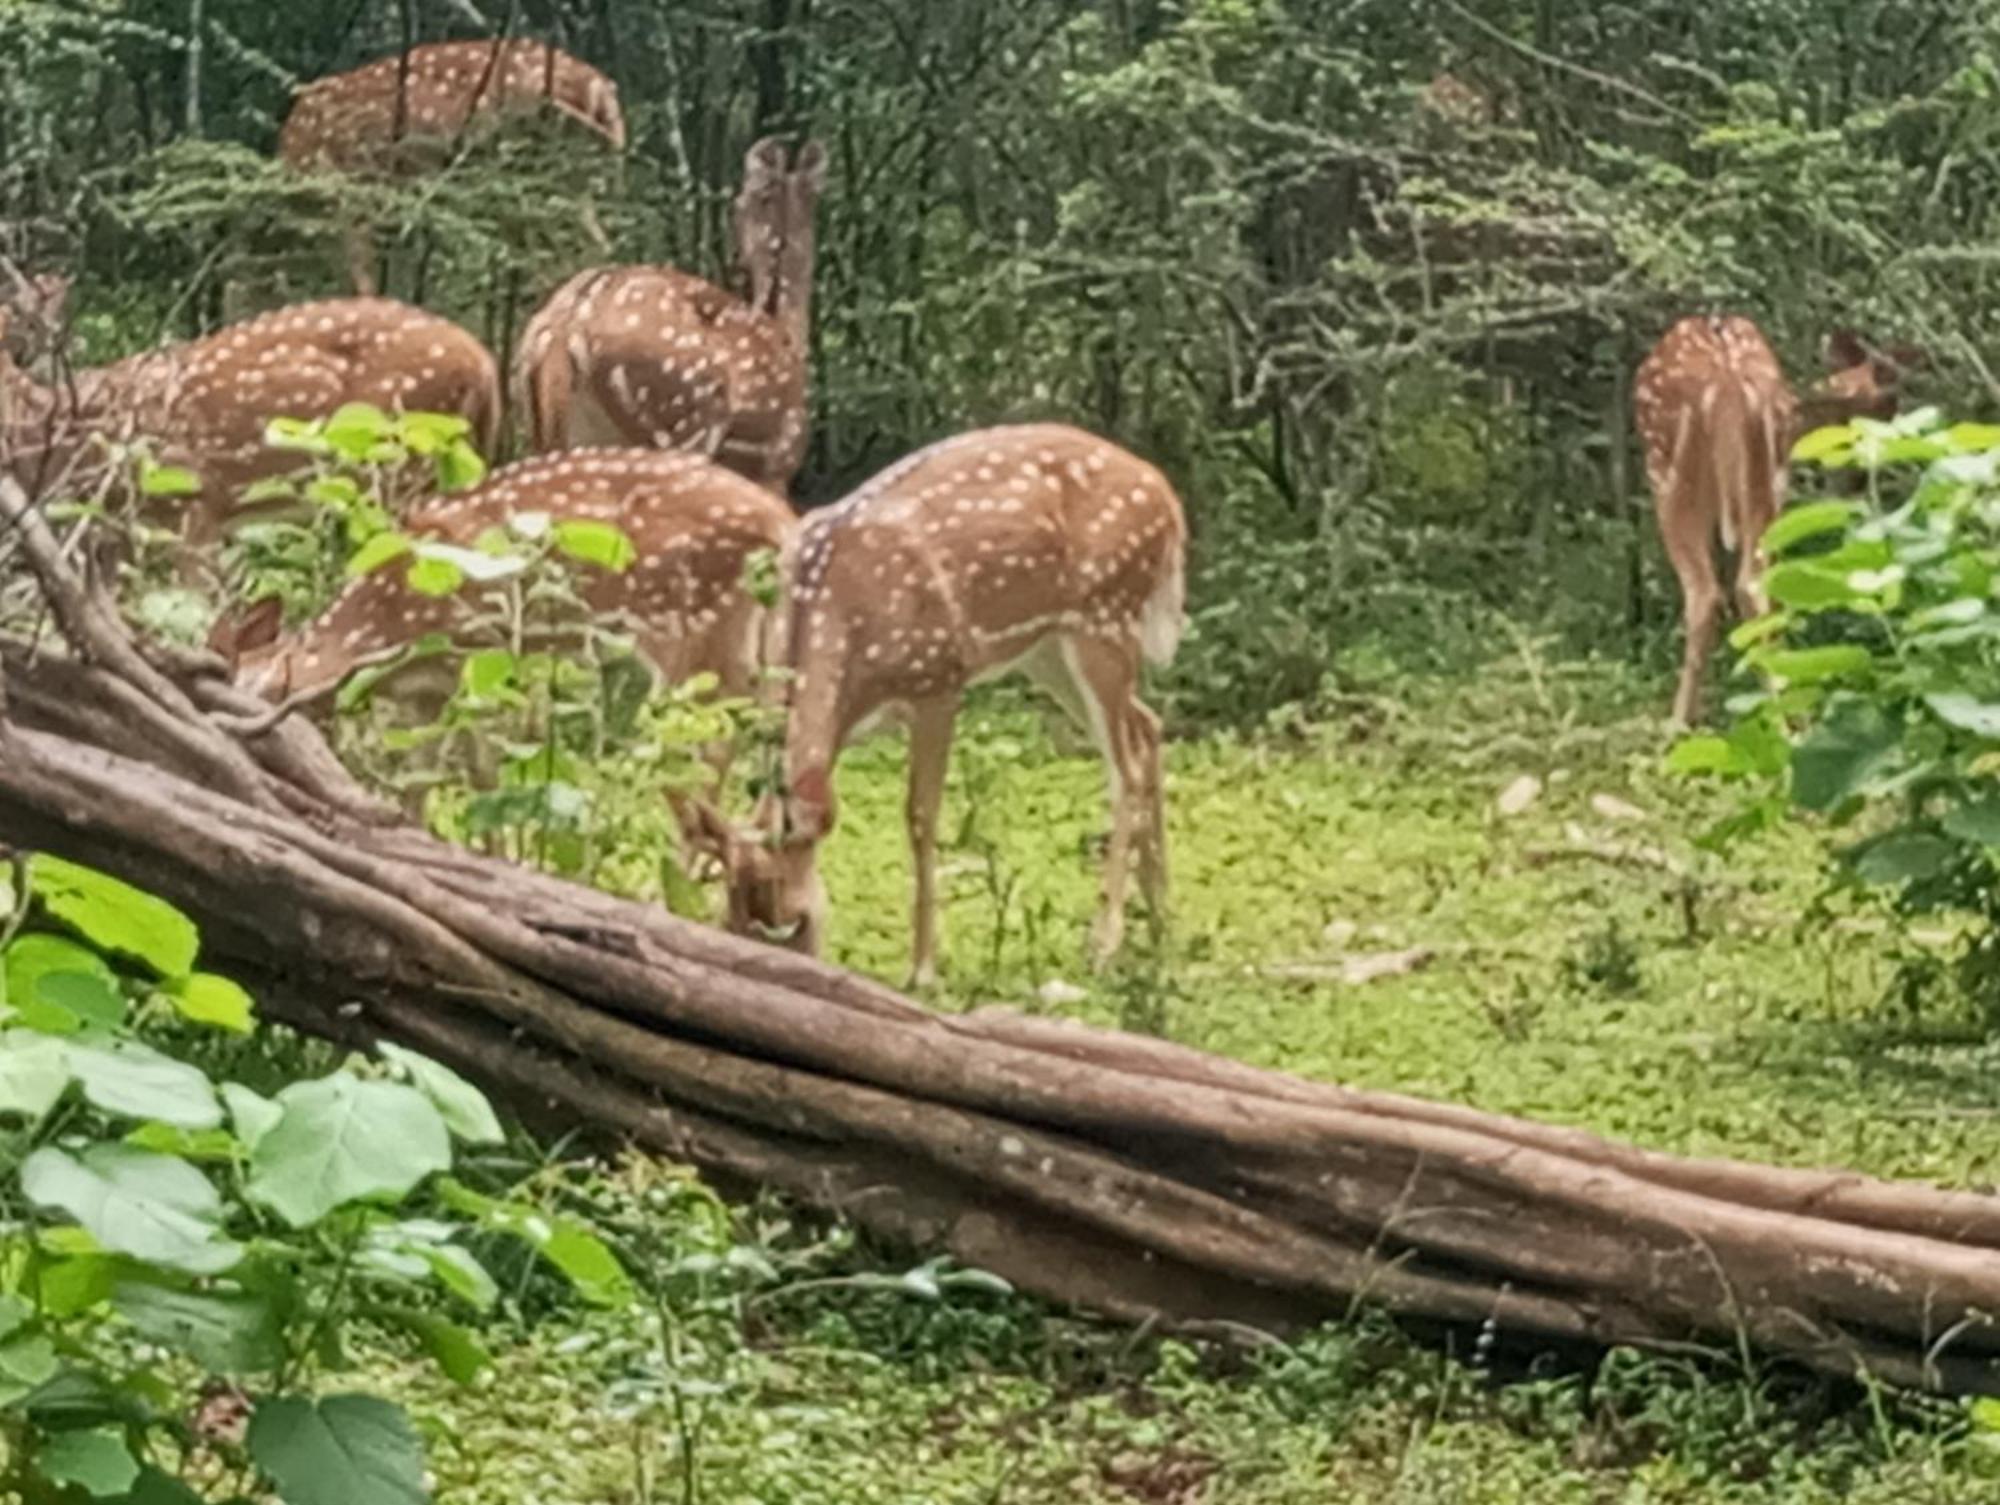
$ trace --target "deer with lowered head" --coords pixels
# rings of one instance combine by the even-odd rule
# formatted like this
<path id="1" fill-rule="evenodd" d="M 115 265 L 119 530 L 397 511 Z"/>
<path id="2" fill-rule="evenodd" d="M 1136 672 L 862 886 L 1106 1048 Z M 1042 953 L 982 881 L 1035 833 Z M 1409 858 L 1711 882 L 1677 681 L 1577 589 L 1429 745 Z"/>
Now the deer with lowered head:
<path id="1" fill-rule="evenodd" d="M 748 281 L 747 297 L 739 298 L 694 275 L 666 266 L 622 266 L 585 271 L 558 288 L 524 328 L 514 378 L 517 405 L 537 451 L 606 444 L 642 445 L 707 454 L 747 477 L 785 495 L 803 458 L 807 439 L 807 370 L 816 205 L 825 183 L 825 153 L 819 142 L 807 142 L 789 162 L 783 141 L 767 137 L 750 149 L 734 211 L 735 251 Z"/>
<path id="2" fill-rule="evenodd" d="M 546 109 L 604 140 L 615 152 L 626 147 L 626 125 L 616 84 L 596 68 L 563 51 L 534 40 L 497 38 L 426 44 L 308 84 L 296 96 L 279 134 L 278 158 L 293 169 L 396 174 L 433 170 L 476 134 Z M 353 291 L 365 295 L 377 292 L 371 227 L 356 224 L 346 231 L 346 252 Z"/>
<path id="3" fill-rule="evenodd" d="M 1167 900 L 1159 720 L 1138 696 L 1142 664 L 1170 661 L 1183 628 L 1185 526 L 1180 501 L 1159 470 L 1100 438 L 1064 425 L 1026 425 L 973 432 L 932 446 L 894 465 L 836 504 L 802 520 L 788 557 L 780 636 L 789 680 L 782 794 L 766 798 L 752 827 L 740 830 L 709 807 L 698 808 L 699 830 L 728 875 L 730 928 L 816 952 L 826 911 L 815 858 L 837 819 L 832 773 L 841 750 L 864 726 L 888 714 L 902 717 L 911 729 L 906 821 L 914 859 L 913 980 L 924 985 L 936 977 L 938 944 L 937 827 L 955 718 L 965 689 L 975 681 L 1018 669 L 1050 693 L 1091 734 L 1108 768 L 1112 822 L 1094 947 L 1100 961 L 1122 945 L 1128 871 L 1136 847 L 1141 887 L 1158 914 Z"/>
<path id="4" fill-rule="evenodd" d="M 170 345 L 105 366 L 80 370 L 51 385 L 38 384 L 0 351 L 0 466 L 35 496 L 78 485 L 114 444 L 145 440 L 159 462 L 186 468 L 200 484 L 194 496 L 144 499 L 150 511 L 179 508 L 183 575 L 197 579 L 228 527 L 257 512 L 238 501 L 245 486 L 296 469 L 299 457 L 263 442 L 271 417 L 325 418 L 349 402 L 368 402 L 386 410 L 459 414 L 471 424 L 473 442 L 489 454 L 499 429 L 501 394 L 496 363 L 478 339 L 445 319 L 388 299 L 346 299 L 299 305 L 244 321 L 201 339 Z"/>
<path id="5" fill-rule="evenodd" d="M 526 459 L 494 472 L 479 487 L 424 503 L 403 521 L 405 535 L 472 548 L 484 533 L 526 513 L 615 523 L 632 542 L 636 559 L 624 572 L 582 565 L 577 586 L 585 608 L 630 630 L 639 656 L 666 682 L 713 672 L 723 693 L 745 695 L 756 690 L 766 613 L 742 585 L 746 562 L 759 550 L 781 551 L 795 520 L 789 508 L 768 492 L 701 457 L 648 450 L 603 450 Z M 422 723 L 434 720 L 456 685 L 460 653 L 481 647 L 504 647 L 473 583 L 448 596 L 427 596 L 408 585 L 406 570 L 394 561 L 352 581 L 320 615 L 293 633 L 282 632 L 281 603 L 272 597 L 222 618 L 209 645 L 232 663 L 238 684 L 273 702 L 306 706 L 321 702 L 358 668 L 385 663 L 428 634 L 443 634 L 457 652 L 416 658 L 393 669 L 372 691 Z M 530 649 L 557 647 L 576 631 L 574 621 L 559 615 L 527 623 Z"/>
<path id="6" fill-rule="evenodd" d="M 1734 554 L 1734 573 L 1727 590 L 1746 619 L 1763 612 L 1761 540 L 1785 503 L 1792 446 L 1805 431 L 1863 416 L 1887 419 L 1897 411 L 1903 374 L 1921 363 L 1922 353 L 1907 347 L 1875 350 L 1850 331 L 1837 331 L 1826 340 L 1828 374 L 1801 398 L 1795 395 L 1772 348 L 1755 323 L 1739 316 L 1696 316 L 1676 322 L 1641 364 L 1634 383 L 1634 412 L 1665 549 L 1682 591 L 1685 640 L 1682 664 L 1672 708 L 1674 720 L 1688 725 L 1699 717 L 1702 679 L 1720 629 L 1726 591 L 1715 542 Z"/>

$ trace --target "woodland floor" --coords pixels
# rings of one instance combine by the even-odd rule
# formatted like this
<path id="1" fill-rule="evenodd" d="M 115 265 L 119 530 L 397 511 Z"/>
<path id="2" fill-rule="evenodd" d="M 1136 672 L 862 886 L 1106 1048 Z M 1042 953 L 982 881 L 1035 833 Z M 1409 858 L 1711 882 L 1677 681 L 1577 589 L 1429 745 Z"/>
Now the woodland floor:
<path id="1" fill-rule="evenodd" d="M 2000 1045 L 1950 1002 L 1912 1008 L 1894 994 L 1895 956 L 1933 944 L 1850 902 L 1817 912 L 1819 838 L 1795 831 L 1718 860 L 1690 842 L 1727 805 L 1661 771 L 1660 684 L 1602 667 L 1512 660 L 1471 681 L 1405 683 L 1356 700 L 1317 726 L 1258 741 L 1183 739 L 1170 750 L 1168 803 L 1177 910 L 1167 949 L 1099 979 L 1080 966 L 1104 811 L 1099 767 L 1004 694 L 965 718 L 948 807 L 947 1009 L 1004 1003 L 1149 1030 L 1263 1065 L 1585 1126 L 1659 1147 L 1990 1186 L 2000 1159 Z M 1594 1371 L 1450 1357 L 1365 1319 L 1255 1358 L 1209 1353 L 1064 1318 L 1020 1300 L 957 1291 L 930 1301 L 897 1282 L 902 1265 L 760 1208 L 731 1225 L 680 1175 L 633 1163 L 597 1180 L 598 1213 L 633 1229 L 671 1277 L 654 1321 L 638 1330 L 553 1315 L 522 1330 L 478 1395 L 406 1381 L 432 1428 L 443 1499 L 566 1502 L 1258 1502 L 2000 1501 L 2000 1437 L 1968 1409 L 1834 1393 L 1780 1372 L 1726 1373 L 1620 1355 Z M 900 744 L 888 738 L 852 752 L 841 768 L 842 824 L 826 853 L 836 959 L 900 980 L 907 947 Z M 1693 873 L 1692 887 L 1664 869 L 1542 854 L 1594 843 L 1654 847 Z M 1357 984 L 1338 979 L 1343 961 L 1418 948 L 1433 954 L 1421 969 Z M 1496 798 L 1524 773 L 1545 782 L 1532 806 L 1505 817 Z"/>

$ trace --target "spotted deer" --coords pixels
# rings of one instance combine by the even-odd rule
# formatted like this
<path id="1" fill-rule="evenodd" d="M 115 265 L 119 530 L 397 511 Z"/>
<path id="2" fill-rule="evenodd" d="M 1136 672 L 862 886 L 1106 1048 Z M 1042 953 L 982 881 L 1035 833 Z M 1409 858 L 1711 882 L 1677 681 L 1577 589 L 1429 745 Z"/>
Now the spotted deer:
<path id="1" fill-rule="evenodd" d="M 1715 550 L 1716 539 L 1735 556 L 1730 593 L 1746 618 L 1762 612 L 1760 540 L 1785 503 L 1791 447 L 1803 431 L 1860 416 L 1891 417 L 1898 405 L 1902 375 L 1921 359 L 1913 350 L 1873 351 L 1850 331 L 1836 331 L 1825 344 L 1829 374 L 1800 400 L 1788 383 L 1775 353 L 1755 323 L 1740 316 L 1698 316 L 1678 321 L 1642 362 L 1634 382 L 1634 412 L 1665 549 L 1682 592 L 1685 639 L 1682 664 L 1672 709 L 1675 721 L 1690 724 L 1699 716 L 1701 681 L 1720 629 L 1725 588 Z"/>
<path id="2" fill-rule="evenodd" d="M 749 285 L 746 299 L 669 266 L 625 266 L 585 271 L 560 287 L 523 330 L 514 380 L 517 411 L 525 415 L 532 447 L 539 451 L 603 444 L 636 444 L 703 453 L 784 494 L 803 459 L 807 438 L 807 352 L 813 271 L 815 206 L 825 182 L 825 153 L 817 142 L 808 142 L 789 165 L 782 141 L 768 137 L 751 148 L 734 210 L 736 252 Z"/>
<path id="3" fill-rule="evenodd" d="M 259 512 L 239 502 L 250 483 L 297 469 L 299 456 L 264 444 L 266 428 L 272 417 L 322 418 L 353 401 L 392 410 L 458 414 L 471 423 L 474 443 L 490 454 L 499 429 L 501 396 L 496 362 L 477 338 L 446 320 L 389 299 L 349 299 L 306 304 L 260 316 L 205 337 L 78 372 L 52 385 L 37 384 L 0 352 L 0 464 L 34 496 L 78 484 L 112 445 L 145 440 L 158 461 L 193 471 L 200 489 L 193 497 L 146 501 L 149 511 L 180 508 L 183 575 L 198 577 L 228 526 Z"/>
<path id="4" fill-rule="evenodd" d="M 789 674 L 783 795 L 767 799 L 751 829 L 737 829 L 709 807 L 698 812 L 702 834 L 728 874 L 730 927 L 816 952 L 826 912 L 815 855 L 837 819 L 832 772 L 841 750 L 866 724 L 898 714 L 911 728 L 906 820 L 914 862 L 913 980 L 924 985 L 936 977 L 938 938 L 937 827 L 955 716 L 968 685 L 1018 668 L 1047 691 L 1090 732 L 1108 767 L 1112 824 L 1094 945 L 1101 960 L 1122 943 L 1128 867 L 1136 844 L 1142 889 L 1158 915 L 1167 897 L 1158 718 L 1138 698 L 1142 662 L 1167 664 L 1182 632 L 1185 523 L 1177 495 L 1154 466 L 1074 427 L 1032 425 L 978 431 L 939 443 L 890 467 L 841 502 L 803 519 L 788 560 L 780 637 Z"/>
<path id="5" fill-rule="evenodd" d="M 578 593 L 591 613 L 630 632 L 640 658 L 666 683 L 712 672 L 726 695 L 757 694 L 766 612 L 744 588 L 745 565 L 759 550 L 782 551 L 795 519 L 789 508 L 770 493 L 701 457 L 660 451 L 607 449 L 523 460 L 495 472 L 477 488 L 423 504 L 402 525 L 407 536 L 472 548 L 484 533 L 528 513 L 616 523 L 633 543 L 636 559 L 624 572 L 579 565 Z M 408 585 L 406 569 L 394 562 L 352 581 L 321 614 L 294 632 L 282 633 L 280 603 L 271 597 L 222 618 L 209 644 L 232 663 L 238 685 L 274 702 L 306 706 L 322 703 L 358 668 L 386 664 L 425 636 L 440 633 L 456 651 L 410 659 L 391 670 L 370 692 L 418 725 L 433 721 L 456 686 L 461 655 L 476 648 L 509 646 L 477 583 L 443 597 L 424 595 Z M 559 611 L 528 622 L 527 647 L 559 651 L 576 636 L 576 621 Z"/>
<path id="6" fill-rule="evenodd" d="M 568 53 L 531 39 L 495 39 L 429 43 L 311 83 L 300 90 L 279 132 L 278 158 L 293 169 L 398 175 L 435 169 L 449 152 L 479 133 L 546 108 L 597 136 L 618 152 L 626 147 L 626 125 L 616 84 L 602 72 Z M 370 227 L 356 224 L 346 232 L 346 252 L 353 290 L 364 295 L 378 292 Z"/>

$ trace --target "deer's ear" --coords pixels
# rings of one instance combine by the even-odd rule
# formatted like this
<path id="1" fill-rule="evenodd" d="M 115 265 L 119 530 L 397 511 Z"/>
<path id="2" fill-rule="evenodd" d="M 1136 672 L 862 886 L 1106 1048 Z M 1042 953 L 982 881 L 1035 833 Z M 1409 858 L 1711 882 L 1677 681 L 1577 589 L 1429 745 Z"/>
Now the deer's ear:
<path id="1" fill-rule="evenodd" d="M 724 814 L 706 799 L 697 797 L 673 799 L 673 805 L 681 830 L 684 843 L 690 852 L 711 857 L 727 872 L 732 868 L 737 834 L 732 824 Z"/>
<path id="2" fill-rule="evenodd" d="M 63 274 L 49 273 L 35 276 L 31 281 L 39 298 L 38 309 L 40 317 L 52 328 L 60 327 L 65 321 L 68 301 L 75 279 Z"/>
<path id="3" fill-rule="evenodd" d="M 785 803 L 784 835 L 788 842 L 816 843 L 830 833 L 836 821 L 836 802 L 828 771 L 820 767 L 801 773 L 790 785 Z"/>
<path id="4" fill-rule="evenodd" d="M 245 655 L 270 647 L 278 641 L 283 625 L 283 602 L 278 596 L 267 596 L 246 607 L 240 607 L 227 612 L 216 622 L 209 635 L 207 646 L 236 668 Z"/>
<path id="5" fill-rule="evenodd" d="M 785 170 L 786 154 L 784 142 L 780 137 L 774 135 L 761 138 L 748 149 L 745 159 L 743 188 L 746 193 L 766 187 Z"/>
<path id="6" fill-rule="evenodd" d="M 799 151 L 792 175 L 795 186 L 802 185 L 816 196 L 823 191 L 827 179 L 828 157 L 823 143 L 817 140 L 807 140 Z"/>
<path id="7" fill-rule="evenodd" d="M 1827 369 L 1835 373 L 1852 369 L 1868 362 L 1869 354 L 1866 344 L 1854 330 L 1842 327 L 1830 331 L 1826 337 L 1823 348 L 1823 360 Z"/>

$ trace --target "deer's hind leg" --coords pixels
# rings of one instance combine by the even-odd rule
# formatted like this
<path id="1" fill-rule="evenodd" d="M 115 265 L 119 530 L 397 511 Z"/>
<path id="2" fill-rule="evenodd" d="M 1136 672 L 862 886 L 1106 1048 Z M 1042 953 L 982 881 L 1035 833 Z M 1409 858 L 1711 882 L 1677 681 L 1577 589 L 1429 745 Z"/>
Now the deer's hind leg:
<path id="1" fill-rule="evenodd" d="M 1093 938 L 1093 958 L 1101 965 L 1121 949 L 1124 937 L 1125 909 L 1135 834 L 1141 841 L 1142 880 L 1151 892 L 1160 875 L 1148 850 L 1153 840 L 1146 808 L 1156 786 L 1157 724 L 1136 698 L 1140 661 L 1135 643 L 1080 634 L 1066 635 L 1059 645 L 1069 687 L 1058 696 L 1079 713 L 1105 760 L 1112 820 L 1111 836 L 1103 868 L 1100 908 Z"/>

